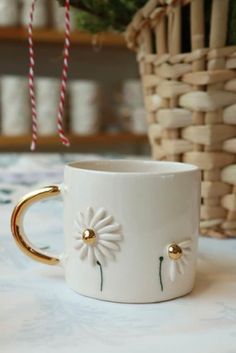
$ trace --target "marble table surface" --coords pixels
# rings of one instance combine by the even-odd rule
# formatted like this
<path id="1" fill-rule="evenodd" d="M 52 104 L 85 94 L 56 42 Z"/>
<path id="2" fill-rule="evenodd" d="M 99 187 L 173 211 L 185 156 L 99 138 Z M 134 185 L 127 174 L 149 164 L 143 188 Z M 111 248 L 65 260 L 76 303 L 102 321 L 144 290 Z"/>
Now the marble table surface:
<path id="1" fill-rule="evenodd" d="M 62 181 L 63 165 L 67 160 L 89 158 L 81 155 L 46 155 L 20 155 L 0 155 L 0 323 L 0 352 L 7 353 L 80 353 L 142 353 L 146 352 L 171 353 L 236 353 L 236 239 L 224 240 L 216 240 L 200 237 L 196 284 L 191 295 L 175 300 L 157 304 L 133 305 L 103 302 L 80 296 L 69 289 L 65 283 L 62 269 L 37 263 L 21 254 L 11 237 L 9 223 L 14 202 L 22 195 L 38 186 Z M 61 252 L 63 242 L 61 218 L 62 214 L 62 205 L 59 201 L 52 201 L 32 207 L 26 218 L 25 225 L 30 237 L 39 247 Z"/>

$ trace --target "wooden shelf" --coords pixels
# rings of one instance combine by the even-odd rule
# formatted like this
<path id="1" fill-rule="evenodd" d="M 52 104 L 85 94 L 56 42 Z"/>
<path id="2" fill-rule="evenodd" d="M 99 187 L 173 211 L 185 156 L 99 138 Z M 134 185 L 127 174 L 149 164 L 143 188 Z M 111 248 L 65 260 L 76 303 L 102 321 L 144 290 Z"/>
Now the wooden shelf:
<path id="1" fill-rule="evenodd" d="M 64 33 L 54 29 L 35 29 L 33 34 L 34 36 L 34 41 L 38 43 L 48 43 L 53 44 L 62 43 L 64 40 Z M 27 41 L 28 37 L 27 29 L 19 27 L 0 27 L 0 41 Z M 111 33 L 101 33 L 98 38 L 99 46 L 125 47 L 125 42 L 123 37 L 121 34 Z M 71 44 L 76 45 L 93 45 L 95 38 L 95 36 L 85 33 L 77 31 L 71 32 Z"/>
<path id="2" fill-rule="evenodd" d="M 147 135 L 137 135 L 130 133 L 116 133 L 112 134 L 104 133 L 94 135 L 82 136 L 68 135 L 71 143 L 71 148 L 75 149 L 81 146 L 92 145 L 101 145 L 99 146 L 112 145 L 116 146 L 118 145 L 122 146 L 122 144 L 144 144 L 148 142 Z M 31 136 L 27 135 L 25 136 L 11 136 L 13 137 L 5 136 L 0 136 L 0 150 L 8 150 L 29 149 L 30 144 L 31 140 Z M 52 149 L 61 149 L 61 143 L 58 136 L 45 136 L 43 137 L 39 137 L 38 142 L 38 148 L 51 150 Z"/>

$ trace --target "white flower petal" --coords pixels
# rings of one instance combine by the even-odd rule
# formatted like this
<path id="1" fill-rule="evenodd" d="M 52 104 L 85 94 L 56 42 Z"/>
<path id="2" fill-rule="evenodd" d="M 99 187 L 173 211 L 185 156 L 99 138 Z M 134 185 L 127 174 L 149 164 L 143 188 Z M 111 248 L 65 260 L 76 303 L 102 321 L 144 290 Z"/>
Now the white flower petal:
<path id="1" fill-rule="evenodd" d="M 187 241 L 180 242 L 178 245 L 183 249 L 190 248 L 192 243 L 192 241 L 190 240 L 185 240 Z"/>
<path id="2" fill-rule="evenodd" d="M 81 259 L 83 260 L 87 255 L 88 253 L 88 247 L 85 243 L 80 250 L 79 254 Z"/>
<path id="3" fill-rule="evenodd" d="M 106 227 L 101 228 L 98 232 L 98 234 L 107 233 L 115 232 L 119 230 L 120 229 L 120 225 L 117 223 L 113 223 L 113 224 L 105 226 Z"/>
<path id="4" fill-rule="evenodd" d="M 81 235 L 78 231 L 78 233 L 76 233 L 72 236 L 76 239 L 82 239 L 82 233 Z"/>
<path id="5" fill-rule="evenodd" d="M 99 239 L 99 244 L 100 244 L 114 251 L 119 251 L 120 249 L 120 248 L 119 244 L 116 243 L 111 241 L 107 241 L 105 240 Z"/>
<path id="6" fill-rule="evenodd" d="M 120 250 L 120 246 L 116 243 L 122 239 L 122 235 L 119 234 L 120 226 L 118 223 L 113 223 L 113 217 L 107 214 L 105 208 L 100 208 L 96 213 L 92 207 L 88 207 L 85 212 L 78 212 L 75 222 L 76 233 L 74 235 L 75 240 L 76 238 L 75 249 L 79 249 L 79 255 L 81 259 L 85 259 L 87 257 L 90 264 L 93 265 L 97 262 L 101 264 L 106 264 L 106 258 L 114 259 L 115 255 L 112 251 L 116 251 Z M 93 229 L 98 237 L 96 244 L 93 246 L 84 243 L 83 238 L 83 234 L 84 230 L 89 228 Z"/>
<path id="7" fill-rule="evenodd" d="M 80 227 L 84 228 L 85 226 L 84 217 L 82 213 L 83 212 L 78 212 L 77 215 L 78 222 L 80 225 Z"/>
<path id="8" fill-rule="evenodd" d="M 101 252 L 97 247 L 94 247 L 94 253 L 97 260 L 101 265 L 104 265 L 106 261 L 105 262 L 105 258 L 104 256 Z"/>
<path id="9" fill-rule="evenodd" d="M 192 251 L 191 248 L 186 248 L 184 249 L 183 250 L 183 255 L 184 253 L 187 257 Z"/>
<path id="10" fill-rule="evenodd" d="M 101 238 L 101 240 L 112 241 L 120 241 L 121 239 L 121 235 L 119 234 L 108 233 L 104 233 L 103 235 L 103 233 L 99 235 L 99 242 Z"/>
<path id="11" fill-rule="evenodd" d="M 182 256 L 181 260 L 184 265 L 186 266 L 188 263 L 187 256 L 183 255 L 185 256 Z"/>
<path id="12" fill-rule="evenodd" d="M 84 230 L 84 226 L 83 228 L 80 223 L 79 224 L 78 220 L 75 220 L 74 222 L 76 230 L 80 233 L 82 234 Z"/>
<path id="13" fill-rule="evenodd" d="M 101 252 L 104 256 L 112 260 L 114 259 L 114 255 L 111 250 L 107 249 L 107 248 L 100 244 L 97 244 L 97 247 Z"/>
<path id="14" fill-rule="evenodd" d="M 88 259 L 91 265 L 93 266 L 95 262 L 94 249 L 92 246 L 89 246 L 88 249 Z"/>
<path id="15" fill-rule="evenodd" d="M 180 259 L 177 264 L 178 271 L 180 274 L 184 274 L 184 264 L 183 264 L 181 259 Z"/>
<path id="16" fill-rule="evenodd" d="M 77 240 L 74 247 L 76 248 L 74 249 L 79 249 L 77 250 L 81 249 L 84 244 L 85 243 L 81 240 Z"/>
<path id="17" fill-rule="evenodd" d="M 113 218 L 112 216 L 108 216 L 102 219 L 97 223 L 94 226 L 95 230 L 97 231 L 102 228 L 108 225 L 112 222 Z"/>
<path id="18" fill-rule="evenodd" d="M 90 207 L 88 207 L 85 213 L 85 223 L 88 229 L 90 226 L 90 224 L 94 214 L 93 209 Z"/>
<path id="19" fill-rule="evenodd" d="M 170 264 L 170 279 L 173 283 L 175 281 L 176 277 L 176 273 L 177 269 L 176 267 L 176 263 L 173 259 Z"/>
<path id="20" fill-rule="evenodd" d="M 97 222 L 98 222 L 105 216 L 106 212 L 104 208 L 100 208 L 94 215 L 90 223 L 90 226 L 91 228 L 94 227 Z"/>

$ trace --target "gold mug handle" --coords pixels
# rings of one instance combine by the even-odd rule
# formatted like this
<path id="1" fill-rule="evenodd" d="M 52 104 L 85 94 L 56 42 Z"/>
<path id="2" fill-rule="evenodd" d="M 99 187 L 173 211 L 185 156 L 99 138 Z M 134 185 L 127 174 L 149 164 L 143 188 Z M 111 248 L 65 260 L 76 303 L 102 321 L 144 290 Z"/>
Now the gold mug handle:
<path id="1" fill-rule="evenodd" d="M 35 203 L 39 201 L 50 197 L 57 196 L 61 193 L 60 186 L 48 186 L 41 189 L 32 192 L 24 196 L 18 203 L 15 207 L 12 214 L 11 219 L 11 228 L 13 236 L 17 244 L 22 251 L 28 256 L 35 260 L 45 264 L 51 265 L 55 265 L 59 264 L 60 260 L 60 256 L 53 256 L 41 251 L 35 247 L 33 245 L 30 241 L 25 234 L 24 229 L 23 222 L 24 216 L 29 207 Z"/>

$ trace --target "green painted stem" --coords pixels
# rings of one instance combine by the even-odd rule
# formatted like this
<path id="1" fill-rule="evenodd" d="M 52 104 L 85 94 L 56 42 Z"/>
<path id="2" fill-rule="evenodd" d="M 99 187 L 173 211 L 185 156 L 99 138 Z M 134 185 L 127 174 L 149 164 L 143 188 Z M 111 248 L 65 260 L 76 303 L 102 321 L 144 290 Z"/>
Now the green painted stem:
<path id="1" fill-rule="evenodd" d="M 100 287 L 100 291 L 103 291 L 103 271 L 101 263 L 98 261 L 97 262 L 98 267 L 99 265 L 100 270 L 101 282 Z"/>
<path id="2" fill-rule="evenodd" d="M 164 257 L 162 256 L 160 257 L 159 258 L 159 278 L 161 287 L 161 291 L 163 291 L 163 287 L 162 274 L 162 264 L 164 260 Z"/>

